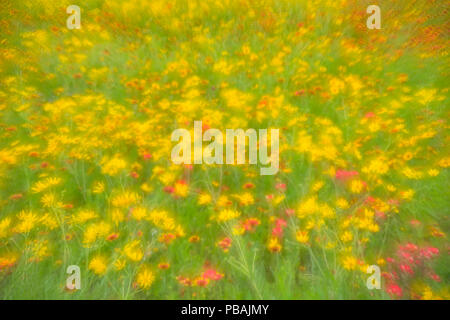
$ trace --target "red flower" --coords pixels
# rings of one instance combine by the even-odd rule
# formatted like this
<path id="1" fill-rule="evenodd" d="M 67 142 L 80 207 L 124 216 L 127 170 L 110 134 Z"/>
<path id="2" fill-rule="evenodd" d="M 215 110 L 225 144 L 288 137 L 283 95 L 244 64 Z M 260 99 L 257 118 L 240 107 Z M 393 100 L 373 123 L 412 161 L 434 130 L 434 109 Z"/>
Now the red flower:
<path id="1" fill-rule="evenodd" d="M 287 225 L 286 221 L 280 218 L 276 220 L 276 225 L 277 227 L 281 227 L 283 228 L 287 226 Z"/>
<path id="2" fill-rule="evenodd" d="M 120 236 L 116 233 L 113 233 L 111 234 L 107 237 L 108 242 L 109 241 L 111 241 L 116 239 Z"/>
<path id="3" fill-rule="evenodd" d="M 272 229 L 272 235 L 275 237 L 282 237 L 283 233 L 283 228 L 287 226 L 287 225 L 286 221 L 280 218 L 278 218 L 275 222 L 276 226 Z"/>
<path id="4" fill-rule="evenodd" d="M 179 283 L 185 286 L 190 286 L 192 283 L 192 281 L 188 278 L 181 276 L 179 276 L 176 278 Z"/>
<path id="5" fill-rule="evenodd" d="M 228 251 L 231 245 L 232 241 L 230 238 L 226 237 L 225 238 L 221 240 L 218 244 L 219 247 L 226 252 Z"/>
<path id="6" fill-rule="evenodd" d="M 367 112 L 369 113 L 366 113 L 364 117 L 369 119 L 370 118 L 375 117 L 375 113 L 371 112 Z"/>
<path id="7" fill-rule="evenodd" d="M 198 286 L 202 287 L 206 287 L 208 285 L 209 281 L 208 279 L 204 278 L 199 278 L 195 280 L 195 284 Z"/>
<path id="8" fill-rule="evenodd" d="M 359 174 L 357 171 L 349 171 L 338 169 L 335 174 L 336 179 L 341 180 L 346 180 L 350 178 Z"/>
<path id="9" fill-rule="evenodd" d="M 401 264 L 403 265 L 400 265 L 400 270 L 411 275 L 415 274 L 414 273 L 412 269 L 409 265 L 405 264 Z"/>
<path id="10" fill-rule="evenodd" d="M 412 226 L 417 226 L 421 224 L 421 222 L 417 220 L 411 220 L 410 223 Z"/>
<path id="11" fill-rule="evenodd" d="M 159 263 L 158 266 L 159 269 L 164 270 L 169 268 L 170 266 L 170 264 L 165 262 L 161 263 Z"/>
<path id="12" fill-rule="evenodd" d="M 243 228 L 247 231 L 254 231 L 255 227 L 259 225 L 260 223 L 260 221 L 258 219 L 254 218 L 249 218 L 248 220 L 247 218 L 243 224 Z"/>
<path id="13" fill-rule="evenodd" d="M 149 153 L 145 153 L 144 155 L 143 153 L 143 157 L 146 161 L 147 160 L 152 158 L 152 155 Z"/>
<path id="14" fill-rule="evenodd" d="M 137 172 L 134 171 L 130 173 L 130 176 L 136 179 L 140 176 L 139 175 Z"/>
<path id="15" fill-rule="evenodd" d="M 10 196 L 11 201 L 12 200 L 16 200 L 21 198 L 24 196 L 21 194 L 14 194 Z"/>
<path id="16" fill-rule="evenodd" d="M 395 283 L 391 283 L 387 285 L 386 291 L 390 296 L 394 298 L 395 297 L 400 298 L 402 295 L 402 289 Z"/>
<path id="17" fill-rule="evenodd" d="M 219 273 L 213 269 L 209 268 L 210 269 L 206 269 L 202 274 L 202 278 L 207 279 L 213 280 L 216 281 L 222 279 L 224 275 Z"/>
<path id="18" fill-rule="evenodd" d="M 427 259 L 429 259 L 433 257 L 438 255 L 439 253 L 439 249 L 432 247 L 426 247 L 428 248 L 421 249 L 420 252 L 421 256 L 422 256 Z"/>
<path id="19" fill-rule="evenodd" d="M 245 189 L 251 189 L 255 187 L 255 185 L 253 183 L 249 182 L 247 183 L 245 183 L 243 187 Z"/>
<path id="20" fill-rule="evenodd" d="M 283 233 L 283 229 L 279 226 L 276 226 L 276 227 L 272 229 L 272 235 L 276 237 L 281 237 Z"/>
<path id="21" fill-rule="evenodd" d="M 165 186 L 163 189 L 163 191 L 170 194 L 174 192 L 174 187 L 170 186 Z"/>
<path id="22" fill-rule="evenodd" d="M 286 190 L 286 184 L 282 183 L 277 183 L 279 184 L 276 184 L 275 188 L 279 191 L 281 192 L 285 192 Z"/>
<path id="23" fill-rule="evenodd" d="M 293 209 L 288 208 L 288 209 L 285 210 L 286 215 L 289 216 L 293 216 L 295 214 L 295 210 Z"/>

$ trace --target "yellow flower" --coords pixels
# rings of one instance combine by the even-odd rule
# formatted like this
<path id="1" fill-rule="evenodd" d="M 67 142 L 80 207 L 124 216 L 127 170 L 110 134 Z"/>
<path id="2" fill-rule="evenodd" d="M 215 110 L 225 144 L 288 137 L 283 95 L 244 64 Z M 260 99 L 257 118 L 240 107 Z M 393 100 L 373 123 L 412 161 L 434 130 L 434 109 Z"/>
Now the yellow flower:
<path id="1" fill-rule="evenodd" d="M 9 253 L 3 256 L 0 256 L 0 269 L 7 268 L 12 266 L 17 262 L 18 256 L 17 254 Z"/>
<path id="2" fill-rule="evenodd" d="M 54 217 L 51 214 L 47 213 L 46 213 L 41 217 L 40 222 L 41 224 L 45 226 L 49 229 L 52 230 L 58 227 L 58 223 Z M 1 237 L 1 223 L 0 225 L 0 239 Z"/>
<path id="3" fill-rule="evenodd" d="M 347 231 L 345 231 L 341 236 L 341 238 L 340 236 L 341 241 L 345 242 L 349 242 L 349 241 L 353 240 L 353 236 L 351 232 Z"/>
<path id="4" fill-rule="evenodd" d="M 198 198 L 198 205 L 206 205 L 210 203 L 211 203 L 212 199 L 211 195 L 210 195 L 206 193 L 201 193 Z"/>
<path id="5" fill-rule="evenodd" d="M 275 206 L 279 205 L 285 198 L 285 195 L 283 194 L 279 195 L 276 196 L 276 197 L 272 199 L 272 205 Z M 252 198 L 252 203 L 254 202 Z"/>
<path id="6" fill-rule="evenodd" d="M 102 169 L 101 170 L 103 174 L 108 174 L 106 175 L 114 176 L 121 172 L 122 170 L 126 168 L 127 164 L 128 163 L 119 156 L 120 155 L 115 155 L 113 158 L 109 159 L 105 157 L 101 160 Z"/>
<path id="7" fill-rule="evenodd" d="M 305 231 L 298 230 L 296 233 L 296 238 L 298 242 L 303 243 L 307 243 L 309 239 L 308 233 L 309 232 Z"/>
<path id="8" fill-rule="evenodd" d="M 439 170 L 435 169 L 432 169 L 428 170 L 428 175 L 432 177 L 437 176 L 439 174 Z"/>
<path id="9" fill-rule="evenodd" d="M 386 263 L 385 259 L 381 258 L 380 258 L 376 261 L 377 265 L 382 266 L 386 264 Z"/>
<path id="10" fill-rule="evenodd" d="M 38 216 L 34 213 L 30 211 L 26 211 L 22 210 L 18 215 L 18 220 L 19 218 L 20 222 L 15 228 L 15 231 L 19 233 L 26 233 L 32 230 L 36 225 L 39 220 Z"/>
<path id="11" fill-rule="evenodd" d="M 350 189 L 352 193 L 358 194 L 362 192 L 364 188 L 364 184 L 361 180 L 357 179 L 355 180 L 353 180 L 350 185 Z"/>
<path id="12" fill-rule="evenodd" d="M 121 209 L 113 209 L 109 214 L 112 221 L 116 226 L 121 222 L 125 220 L 125 215 Z"/>
<path id="13" fill-rule="evenodd" d="M 83 209 L 79 211 L 78 210 L 77 214 L 72 217 L 72 223 L 77 224 L 81 224 L 89 220 L 97 218 L 98 216 L 93 210 L 87 209 Z"/>
<path id="14" fill-rule="evenodd" d="M 84 246 L 88 247 L 97 240 L 103 237 L 105 237 L 110 233 L 111 227 L 109 224 L 103 221 L 100 221 L 100 222 L 89 225 L 86 229 L 83 236 L 83 242 Z"/>
<path id="15" fill-rule="evenodd" d="M 9 232 L 9 228 L 11 223 L 11 219 L 7 217 L 0 221 L 0 238 L 6 237 Z"/>
<path id="16" fill-rule="evenodd" d="M 267 246 L 269 250 L 269 251 L 274 252 L 280 252 L 282 248 L 282 245 L 280 243 L 278 238 L 276 237 L 271 237 L 268 242 Z"/>
<path id="17" fill-rule="evenodd" d="M 57 201 L 56 196 L 52 193 L 47 193 L 41 198 L 41 202 L 43 206 L 43 207 L 50 208 L 57 208 L 62 206 L 62 204 L 61 203 Z"/>
<path id="18" fill-rule="evenodd" d="M 49 177 L 42 181 L 39 181 L 33 185 L 32 190 L 33 193 L 38 193 L 43 191 L 47 189 L 60 183 L 61 181 L 61 179 L 56 177 Z"/>
<path id="19" fill-rule="evenodd" d="M 117 207 L 126 208 L 139 201 L 141 198 L 136 192 L 126 191 L 125 191 L 121 193 L 112 198 L 111 202 L 113 206 Z"/>
<path id="20" fill-rule="evenodd" d="M 146 208 L 142 207 L 136 207 L 131 209 L 131 213 L 134 219 L 135 219 L 138 221 L 142 220 L 143 219 L 147 216 L 147 212 Z"/>
<path id="21" fill-rule="evenodd" d="M 149 193 L 153 191 L 153 187 L 151 186 L 147 183 L 143 183 L 141 186 L 141 190 L 142 190 L 147 193 Z"/>
<path id="22" fill-rule="evenodd" d="M 388 184 L 386 187 L 388 191 L 392 192 L 396 191 L 396 187 L 391 184 Z"/>
<path id="23" fill-rule="evenodd" d="M 107 266 L 106 258 L 103 256 L 98 255 L 91 259 L 91 260 L 88 267 L 90 271 L 91 269 L 95 274 L 100 275 L 104 274 L 106 272 Z"/>
<path id="24" fill-rule="evenodd" d="M 127 244 L 126 244 L 123 250 L 125 255 L 131 260 L 136 262 L 141 260 L 143 257 L 143 252 L 141 248 L 140 247 L 140 240 L 134 240 Z"/>
<path id="25" fill-rule="evenodd" d="M 380 175 L 387 173 L 389 169 L 389 167 L 386 160 L 382 157 L 378 157 L 378 158 L 373 159 L 369 162 L 368 166 L 365 167 L 361 170 L 365 173 L 369 173 L 373 174 Z"/>
<path id="26" fill-rule="evenodd" d="M 297 210 L 297 215 L 300 219 L 301 218 L 305 217 L 306 215 L 310 215 L 318 211 L 319 210 L 319 206 L 317 202 L 317 196 L 312 196 L 314 197 L 310 197 L 304 201 L 300 204 Z"/>
<path id="27" fill-rule="evenodd" d="M 137 285 L 143 289 L 149 289 L 152 284 L 153 283 L 155 278 L 154 274 L 148 266 L 144 266 L 140 268 L 136 277 L 136 281 Z"/>
<path id="28" fill-rule="evenodd" d="M 46 240 L 42 241 L 38 241 L 35 243 L 33 245 L 31 249 L 33 256 L 33 258 L 37 259 L 38 261 L 43 258 L 49 256 L 50 254 L 48 246 L 48 241 Z"/>
<path id="29" fill-rule="evenodd" d="M 97 181 L 99 182 L 96 182 L 93 188 L 93 193 L 97 194 L 101 193 L 105 190 L 105 186 L 103 182 Z"/>
<path id="30" fill-rule="evenodd" d="M 411 200 L 415 193 L 414 190 L 410 189 L 400 193 L 401 198 L 405 200 Z"/>
<path id="31" fill-rule="evenodd" d="M 225 207 L 230 205 L 231 203 L 231 202 L 226 195 L 222 195 L 218 198 L 217 202 L 217 206 L 221 207 Z"/>
<path id="32" fill-rule="evenodd" d="M 336 202 L 337 207 L 339 207 L 341 209 L 345 209 L 349 208 L 349 204 L 347 200 L 343 198 L 338 198 Z"/>
<path id="33" fill-rule="evenodd" d="M 379 231 L 379 225 L 375 223 L 371 223 L 369 224 L 367 229 L 372 232 L 374 232 L 374 233 Z"/>
<path id="34" fill-rule="evenodd" d="M 176 184 L 175 182 L 174 193 L 175 195 L 181 197 L 185 197 L 188 195 L 189 187 L 186 183 L 177 182 Z"/>
<path id="35" fill-rule="evenodd" d="M 346 270 L 355 270 L 357 267 L 357 262 L 358 262 L 356 258 L 352 256 L 347 256 L 342 260 L 343 266 Z"/>
<path id="36" fill-rule="evenodd" d="M 254 199 L 251 193 L 246 192 L 240 195 L 238 194 L 233 196 L 239 200 L 240 205 L 245 206 L 246 206 L 250 205 L 254 203 Z"/>
<path id="37" fill-rule="evenodd" d="M 403 155 L 403 159 L 406 161 L 408 161 L 412 159 L 413 155 L 411 152 L 407 152 Z"/>
<path id="38" fill-rule="evenodd" d="M 114 266 L 118 272 L 119 271 L 122 270 L 126 265 L 126 260 L 122 259 L 118 259 L 114 262 Z"/>
<path id="39" fill-rule="evenodd" d="M 320 190 L 323 187 L 324 183 L 323 181 L 319 181 L 315 183 L 314 184 L 312 187 L 312 191 L 316 192 Z"/>
<path id="40" fill-rule="evenodd" d="M 238 211 L 230 209 L 225 209 L 221 211 L 217 217 L 217 221 L 221 222 L 225 222 L 236 218 L 240 216 L 240 214 Z"/>

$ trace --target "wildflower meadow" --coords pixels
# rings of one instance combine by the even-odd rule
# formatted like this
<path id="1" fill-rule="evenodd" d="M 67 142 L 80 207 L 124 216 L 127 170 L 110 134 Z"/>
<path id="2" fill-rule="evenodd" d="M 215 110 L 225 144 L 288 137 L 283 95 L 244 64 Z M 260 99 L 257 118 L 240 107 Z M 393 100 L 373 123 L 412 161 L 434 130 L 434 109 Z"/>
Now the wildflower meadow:
<path id="1" fill-rule="evenodd" d="M 393 1 L 309 0 L 155 0 L 116 1 L 98 0 L 1 0 L 0 13 L 0 299 L 441 299 L 450 300 L 450 221 L 449 56 L 449 2 L 430 0 Z M 177 140 L 184 135 L 185 141 L 181 161 L 173 161 Z M 246 133 L 238 146 L 228 137 L 229 128 Z"/>

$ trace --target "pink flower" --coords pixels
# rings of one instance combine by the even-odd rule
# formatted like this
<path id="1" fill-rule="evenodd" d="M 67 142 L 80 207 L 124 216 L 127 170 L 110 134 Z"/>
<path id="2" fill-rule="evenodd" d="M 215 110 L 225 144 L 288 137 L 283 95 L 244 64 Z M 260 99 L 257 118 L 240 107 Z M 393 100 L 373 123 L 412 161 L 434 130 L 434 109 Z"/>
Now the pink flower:
<path id="1" fill-rule="evenodd" d="M 253 231 L 257 225 L 258 226 L 260 223 L 261 222 L 257 219 L 253 218 L 249 218 L 244 222 L 243 226 L 246 231 Z"/>
<path id="2" fill-rule="evenodd" d="M 207 279 L 214 280 L 216 281 L 222 279 L 224 275 L 219 273 L 213 269 L 209 268 L 211 269 L 206 269 L 202 274 L 202 278 Z"/>
<path id="3" fill-rule="evenodd" d="M 285 192 L 286 190 L 286 184 L 282 183 L 277 183 L 279 184 L 276 184 L 275 188 L 280 192 Z"/>
<path id="4" fill-rule="evenodd" d="M 163 191 L 170 194 L 174 192 L 174 187 L 170 186 L 165 186 L 163 189 Z"/>
<path id="5" fill-rule="evenodd" d="M 400 265 L 400 270 L 411 275 L 415 274 L 414 273 L 412 269 L 409 265 L 405 264 L 401 264 L 403 265 Z"/>
<path id="6" fill-rule="evenodd" d="M 358 172 L 356 171 L 349 171 L 338 169 L 335 174 L 335 178 L 339 180 L 346 180 L 354 176 L 358 175 Z"/>
<path id="7" fill-rule="evenodd" d="M 421 224 L 421 222 L 417 220 L 412 220 L 411 219 L 410 224 L 415 227 Z"/>
<path id="8" fill-rule="evenodd" d="M 295 210 L 293 209 L 288 208 L 288 209 L 285 210 L 286 215 L 289 216 L 293 216 L 295 214 Z"/>
<path id="9" fill-rule="evenodd" d="M 364 117 L 368 119 L 374 117 L 375 117 L 375 113 L 373 112 L 369 112 L 365 114 Z"/>
<path id="10" fill-rule="evenodd" d="M 436 274 L 435 273 L 431 273 L 430 276 L 434 281 L 439 282 L 441 281 L 441 278 Z"/>
<path id="11" fill-rule="evenodd" d="M 276 221 L 276 226 L 281 227 L 283 228 L 287 226 L 287 225 L 286 221 L 280 218 L 279 217 Z"/>
<path id="12" fill-rule="evenodd" d="M 277 226 L 272 229 L 272 235 L 275 237 L 282 237 L 283 233 L 283 229 L 279 226 Z"/>
<path id="13" fill-rule="evenodd" d="M 418 248 L 418 246 L 411 243 L 407 243 L 409 244 L 406 244 L 405 248 L 408 250 L 412 251 L 416 251 Z"/>
<path id="14" fill-rule="evenodd" d="M 384 212 L 376 210 L 375 213 L 376 217 L 380 219 L 384 219 L 386 218 L 386 214 Z"/>
<path id="15" fill-rule="evenodd" d="M 428 247 L 420 250 L 420 253 L 424 258 L 429 259 L 433 257 L 433 256 L 437 256 L 439 253 L 439 249 L 432 247 Z"/>
<path id="16" fill-rule="evenodd" d="M 371 197 L 372 196 L 367 196 L 367 198 L 365 200 L 366 203 L 371 203 L 375 202 L 375 198 Z"/>
<path id="17" fill-rule="evenodd" d="M 395 283 L 391 283 L 387 285 L 386 291 L 390 296 L 394 298 L 395 297 L 400 298 L 402 295 L 402 289 Z"/>

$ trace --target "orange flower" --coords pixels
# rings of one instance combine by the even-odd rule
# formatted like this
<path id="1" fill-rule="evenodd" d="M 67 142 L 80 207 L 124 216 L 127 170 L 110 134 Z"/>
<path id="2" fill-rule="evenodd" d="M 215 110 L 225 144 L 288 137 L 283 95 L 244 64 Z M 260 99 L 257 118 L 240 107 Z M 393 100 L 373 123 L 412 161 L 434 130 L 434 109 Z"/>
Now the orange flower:
<path id="1" fill-rule="evenodd" d="M 232 240 L 228 237 L 226 237 L 219 241 L 217 245 L 225 252 L 229 252 L 228 251 L 231 246 Z"/>
<path id="2" fill-rule="evenodd" d="M 113 233 L 109 235 L 108 235 L 106 239 L 109 241 L 112 241 L 118 238 L 119 236 L 119 234 L 117 233 Z"/>
<path id="3" fill-rule="evenodd" d="M 202 277 L 197 278 L 194 282 L 195 284 L 196 285 L 200 287 L 206 287 L 208 285 L 209 281 L 210 280 Z"/>
<path id="4" fill-rule="evenodd" d="M 281 251 L 282 247 L 280 243 L 278 238 L 276 237 L 271 237 L 269 240 L 269 241 L 267 246 L 270 252 L 276 253 Z"/>
<path id="5" fill-rule="evenodd" d="M 189 240 L 190 243 L 194 243 L 199 242 L 200 238 L 198 235 L 194 235 L 190 237 Z"/>
<path id="6" fill-rule="evenodd" d="M 19 199 L 23 197 L 23 195 L 19 193 L 20 194 L 14 194 L 10 196 L 11 201 L 12 200 L 16 200 Z"/>
<path id="7" fill-rule="evenodd" d="M 170 264 L 166 262 L 163 262 L 158 264 L 158 268 L 162 270 L 168 269 L 170 266 Z"/>
<path id="8" fill-rule="evenodd" d="M 178 282 L 184 286 L 190 286 L 192 285 L 192 281 L 190 279 L 183 276 L 178 276 L 176 279 Z"/>
<path id="9" fill-rule="evenodd" d="M 159 237 L 159 241 L 168 245 L 169 244 L 177 237 L 173 234 L 171 233 L 164 233 Z"/>

